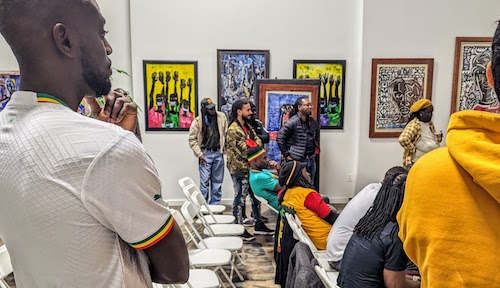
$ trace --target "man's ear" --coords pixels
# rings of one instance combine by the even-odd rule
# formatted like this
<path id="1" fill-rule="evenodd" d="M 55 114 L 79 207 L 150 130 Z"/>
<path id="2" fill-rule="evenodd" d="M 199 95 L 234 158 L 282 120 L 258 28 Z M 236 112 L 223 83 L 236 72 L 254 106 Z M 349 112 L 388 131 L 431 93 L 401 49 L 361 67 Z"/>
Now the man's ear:
<path id="1" fill-rule="evenodd" d="M 492 62 L 490 61 L 487 65 L 486 70 L 486 74 L 487 80 L 490 86 L 490 87 L 494 89 L 494 83 L 492 67 Z"/>
<path id="2" fill-rule="evenodd" d="M 70 36 L 70 33 L 65 25 L 61 23 L 56 23 L 52 29 L 52 33 L 54 41 L 55 44 L 57 48 L 61 53 L 70 58 L 74 58 L 75 57 L 74 44 Z"/>

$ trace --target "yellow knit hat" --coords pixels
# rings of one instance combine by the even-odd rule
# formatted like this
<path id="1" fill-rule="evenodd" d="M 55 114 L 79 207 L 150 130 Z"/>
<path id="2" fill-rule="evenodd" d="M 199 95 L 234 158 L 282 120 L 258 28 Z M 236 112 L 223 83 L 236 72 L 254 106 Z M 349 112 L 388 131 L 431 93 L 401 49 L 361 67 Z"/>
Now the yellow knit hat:
<path id="1" fill-rule="evenodd" d="M 432 106 L 432 102 L 430 100 L 426 99 L 421 99 L 417 101 L 410 107 L 410 111 L 413 113 L 417 112 L 428 107 Z"/>

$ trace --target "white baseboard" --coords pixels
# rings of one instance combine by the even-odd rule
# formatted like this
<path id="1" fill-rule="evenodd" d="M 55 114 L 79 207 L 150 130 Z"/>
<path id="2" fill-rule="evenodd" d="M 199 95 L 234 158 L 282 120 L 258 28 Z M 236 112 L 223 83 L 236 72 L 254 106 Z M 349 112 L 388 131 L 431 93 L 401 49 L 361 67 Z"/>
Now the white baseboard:
<path id="1" fill-rule="evenodd" d="M 346 197 L 330 197 L 330 203 L 333 204 L 347 204 L 350 198 Z M 182 206 L 182 204 L 187 200 L 183 199 L 169 199 L 165 201 L 167 201 L 169 205 L 174 206 Z M 231 206 L 233 202 L 233 199 L 222 199 L 220 204 L 225 205 Z"/>

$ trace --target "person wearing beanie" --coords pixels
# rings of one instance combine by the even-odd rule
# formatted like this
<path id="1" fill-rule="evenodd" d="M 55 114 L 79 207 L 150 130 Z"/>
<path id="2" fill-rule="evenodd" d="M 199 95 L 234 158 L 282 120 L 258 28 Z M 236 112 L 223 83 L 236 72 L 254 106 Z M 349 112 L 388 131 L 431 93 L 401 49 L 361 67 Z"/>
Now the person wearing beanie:
<path id="1" fill-rule="evenodd" d="M 279 176 L 279 185 L 286 186 L 285 190 L 279 195 L 279 201 L 282 207 L 286 207 L 294 211 L 301 222 L 303 228 L 318 250 L 326 250 L 327 239 L 332 226 L 338 216 L 323 199 L 311 183 L 311 175 L 307 172 L 306 165 L 298 161 L 290 161 L 282 166 Z"/>
<path id="2" fill-rule="evenodd" d="M 197 158 L 199 163 L 200 185 L 200 191 L 209 204 L 220 204 L 222 194 L 221 190 L 224 176 L 224 159 L 223 155 L 225 140 L 225 135 L 228 127 L 227 118 L 224 113 L 216 111 L 215 103 L 209 98 L 204 98 L 201 102 L 201 115 L 196 117 L 190 127 L 188 140 L 190 147 Z"/>
<path id="3" fill-rule="evenodd" d="M 266 150 L 259 146 L 249 149 L 248 154 L 248 160 L 250 167 L 250 175 L 249 179 L 251 190 L 258 196 L 267 200 L 269 205 L 276 210 L 279 210 L 278 194 L 283 188 L 279 183 L 278 176 L 270 172 L 267 168 L 270 167 L 277 170 L 279 174 L 281 167 L 276 161 L 270 161 L 267 157 Z"/>
<path id="4" fill-rule="evenodd" d="M 403 166 L 407 168 L 411 167 L 421 156 L 439 147 L 442 140 L 442 132 L 436 134 L 436 131 L 433 122 L 431 121 L 433 113 L 433 106 L 431 101 L 427 99 L 420 99 L 413 104 L 410 108 L 411 115 L 410 116 L 410 120 L 399 137 L 399 143 L 404 148 L 403 157 Z"/>

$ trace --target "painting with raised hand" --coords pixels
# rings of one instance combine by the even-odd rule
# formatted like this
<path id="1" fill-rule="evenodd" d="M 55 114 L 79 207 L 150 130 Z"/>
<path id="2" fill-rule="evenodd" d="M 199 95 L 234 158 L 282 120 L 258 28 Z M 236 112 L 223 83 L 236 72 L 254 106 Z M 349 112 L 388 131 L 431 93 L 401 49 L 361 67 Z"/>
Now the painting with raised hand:
<path id="1" fill-rule="evenodd" d="M 319 122 L 322 129 L 343 129 L 344 123 L 345 82 L 346 60 L 294 60 L 294 69 L 293 74 L 295 79 L 320 79 L 321 83 L 320 89 L 319 118 Z"/>
<path id="2" fill-rule="evenodd" d="M 11 96 L 14 92 L 19 90 L 20 84 L 20 79 L 19 72 L 15 71 L 0 71 L 0 111 L 4 109 L 10 99 Z"/>
<path id="3" fill-rule="evenodd" d="M 269 78 L 269 67 L 270 55 L 269 50 L 217 50 L 218 71 L 217 75 L 218 79 L 218 107 L 220 111 L 229 116 L 233 103 L 240 98 L 246 98 L 258 106 L 258 100 L 254 94 L 255 84 L 256 79 L 262 79 Z"/>
<path id="4" fill-rule="evenodd" d="M 197 89 L 198 82 L 197 73 L 197 62 L 165 61 L 143 61 L 144 76 L 145 104 L 147 109 L 146 118 L 146 130 L 159 130 L 163 131 L 174 130 L 188 131 L 191 124 L 197 114 L 197 104 L 198 100 Z"/>
<path id="5" fill-rule="evenodd" d="M 492 37 L 456 37 L 454 77 L 453 82 L 452 96 L 451 113 L 464 110 L 476 110 L 500 113 L 500 103 L 494 91 L 489 85 L 486 76 L 486 68 L 492 57 L 491 45 Z"/>

